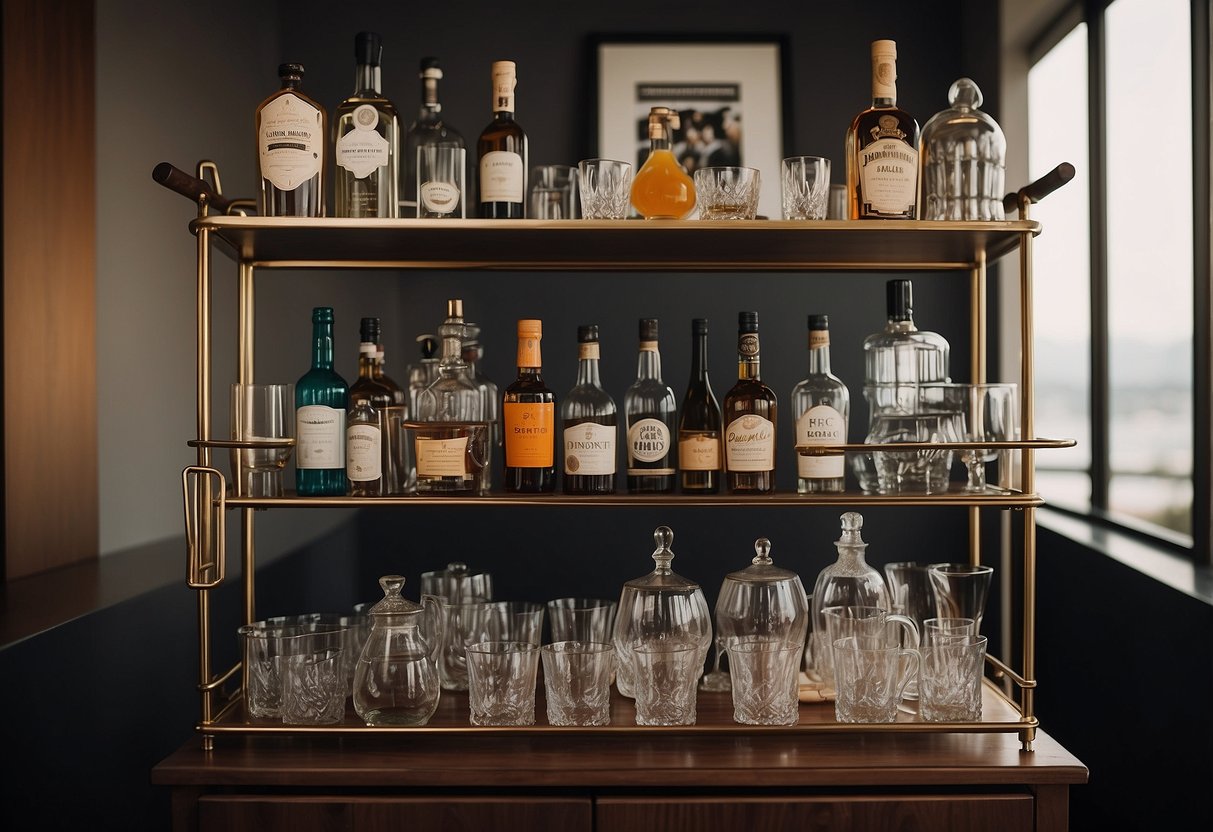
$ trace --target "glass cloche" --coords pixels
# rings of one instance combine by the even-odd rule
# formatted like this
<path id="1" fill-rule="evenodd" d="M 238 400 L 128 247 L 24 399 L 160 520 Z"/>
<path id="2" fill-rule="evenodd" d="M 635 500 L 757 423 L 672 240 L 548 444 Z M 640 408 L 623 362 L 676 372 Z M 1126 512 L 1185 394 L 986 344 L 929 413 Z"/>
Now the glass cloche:
<path id="1" fill-rule="evenodd" d="M 920 141 L 921 185 L 921 218 L 925 220 L 1001 220 L 1005 218 L 1003 206 L 1006 147 L 1003 131 L 994 119 L 979 109 L 984 99 L 978 87 L 970 78 L 960 78 L 951 86 L 948 96 L 950 107 L 933 115 L 922 128 Z"/>

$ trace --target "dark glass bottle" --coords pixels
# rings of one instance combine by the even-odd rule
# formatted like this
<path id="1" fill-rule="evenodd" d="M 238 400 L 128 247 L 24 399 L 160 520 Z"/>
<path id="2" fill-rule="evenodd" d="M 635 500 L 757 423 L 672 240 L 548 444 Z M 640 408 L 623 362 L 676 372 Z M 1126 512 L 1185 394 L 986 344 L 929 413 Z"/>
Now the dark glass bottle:
<path id="1" fill-rule="evenodd" d="M 570 494 L 609 494 L 615 492 L 617 421 L 616 403 L 602 387 L 599 374 L 599 331 L 596 325 L 578 326 L 578 365 L 576 382 L 561 405 L 563 449 L 563 492 Z"/>
<path id="2" fill-rule="evenodd" d="M 515 101 L 516 67 L 513 61 L 497 61 L 492 64 L 493 120 L 481 133 L 477 143 L 477 160 L 478 164 L 477 189 L 480 217 L 496 219 L 524 219 L 527 188 L 528 162 L 528 136 L 515 119 Z"/>
<path id="3" fill-rule="evenodd" d="M 628 465 L 627 470 L 627 488 L 630 493 L 671 493 L 676 482 L 675 453 L 673 439 L 677 416 L 677 402 L 672 389 L 662 381 L 658 336 L 658 319 L 646 318 L 639 321 L 639 347 L 636 379 L 626 392 L 624 400 Z"/>
<path id="4" fill-rule="evenodd" d="M 349 401 L 354 402 L 365 397 L 378 413 L 395 403 L 395 394 L 382 380 L 377 374 L 379 344 L 381 324 L 378 317 L 363 317 L 360 322 L 360 337 L 358 367 L 358 378 L 349 386 Z"/>
<path id="5" fill-rule="evenodd" d="M 312 311 L 313 343 L 311 368 L 297 381 L 295 389 L 296 421 L 296 490 L 300 496 L 325 496 L 346 494 L 345 444 L 345 423 L 348 394 L 347 383 L 333 369 L 333 342 L 334 316 L 332 307 L 317 307 Z"/>
<path id="6" fill-rule="evenodd" d="M 361 31 L 355 39 L 356 76 L 352 95 L 340 103 L 336 111 L 334 151 L 335 167 L 334 183 L 336 216 L 358 218 L 395 218 L 399 216 L 398 186 L 399 174 L 399 125 L 395 105 L 381 94 L 381 67 L 382 44 L 379 34 Z"/>
<path id="7" fill-rule="evenodd" d="M 690 376 L 680 412 L 678 431 L 679 453 L 678 461 L 681 489 L 684 493 L 709 494 L 718 492 L 722 469 L 721 442 L 721 409 L 710 384 L 708 372 L 707 319 L 693 319 L 692 324 L 692 360 Z"/>
<path id="8" fill-rule="evenodd" d="M 258 105 L 255 117 L 255 129 L 260 177 L 258 209 L 262 216 L 311 217 L 324 216 L 327 119 L 325 108 L 300 90 L 305 67 L 296 63 L 284 63 L 277 68 L 283 87 Z"/>
<path id="9" fill-rule="evenodd" d="M 738 328 L 738 380 L 725 397 L 723 409 L 726 478 L 730 492 L 737 494 L 772 492 L 775 487 L 775 461 L 777 396 L 761 379 L 757 312 L 740 312 Z"/>
<path id="10" fill-rule="evenodd" d="M 555 460 L 556 396 L 543 382 L 540 343 L 542 335 L 542 321 L 534 319 L 522 319 L 517 324 L 518 345 L 517 378 L 504 390 L 502 408 L 504 439 L 504 489 L 509 492 L 532 493 L 551 493 L 555 490 L 556 478 Z"/>

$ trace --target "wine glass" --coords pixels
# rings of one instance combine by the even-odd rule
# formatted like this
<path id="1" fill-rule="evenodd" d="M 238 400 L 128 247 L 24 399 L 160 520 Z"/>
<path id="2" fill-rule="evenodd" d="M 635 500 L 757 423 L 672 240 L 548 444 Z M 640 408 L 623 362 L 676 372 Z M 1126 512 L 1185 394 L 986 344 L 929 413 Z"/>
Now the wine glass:
<path id="1" fill-rule="evenodd" d="M 1014 440 L 1017 436 L 1019 428 L 1018 413 L 1018 386 L 1013 383 L 981 383 L 963 386 L 964 439 L 969 442 Z M 985 464 L 998 458 L 999 454 L 995 449 L 983 448 L 962 449 L 960 456 L 967 469 L 966 492 L 980 492 L 986 490 L 986 473 Z"/>
<path id="2" fill-rule="evenodd" d="M 713 644 L 714 654 L 713 669 L 704 674 L 699 685 L 700 690 L 712 692 L 721 692 L 730 691 L 732 686 L 729 672 L 721 669 L 721 660 L 726 651 L 725 640 L 719 629 L 719 622 Z"/>

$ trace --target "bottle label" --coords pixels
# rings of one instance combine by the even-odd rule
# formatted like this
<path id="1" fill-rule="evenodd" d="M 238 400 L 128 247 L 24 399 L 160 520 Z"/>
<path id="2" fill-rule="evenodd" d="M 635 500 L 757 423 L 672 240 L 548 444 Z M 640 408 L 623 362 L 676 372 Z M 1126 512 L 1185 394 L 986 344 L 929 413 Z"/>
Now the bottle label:
<path id="1" fill-rule="evenodd" d="M 469 437 L 465 436 L 452 438 L 429 439 L 418 436 L 416 440 L 416 457 L 417 475 L 421 478 L 456 477 L 471 479 L 473 475 L 468 472 L 466 462 Z"/>
<path id="2" fill-rule="evenodd" d="M 579 360 L 596 360 L 600 358 L 600 353 L 599 342 L 593 342 L 579 343 L 578 354 Z"/>
<path id="3" fill-rule="evenodd" d="M 669 453 L 671 448 L 670 431 L 668 427 L 662 420 L 653 418 L 643 418 L 630 425 L 628 432 L 629 458 L 636 462 L 657 462 L 663 460 Z M 654 469 L 645 469 L 643 473 L 654 473 Z M 673 470 L 663 470 L 656 473 L 672 473 Z"/>
<path id="4" fill-rule="evenodd" d="M 521 467 L 548 468 L 554 465 L 554 406 L 553 402 L 533 403 L 506 402 L 503 406 L 503 416 L 505 439 L 505 463 L 507 467 Z"/>
<path id="5" fill-rule="evenodd" d="M 755 333 L 746 333 L 739 335 L 738 346 L 739 355 L 746 358 L 756 358 L 759 354 L 759 336 Z"/>
<path id="6" fill-rule="evenodd" d="M 518 338 L 516 366 L 520 368 L 538 368 L 542 366 L 541 359 L 541 340 L 539 336 L 533 335 L 520 335 Z"/>
<path id="7" fill-rule="evenodd" d="M 493 64 L 491 72 L 491 78 L 493 94 L 493 112 L 504 111 L 514 113 L 514 90 L 516 86 L 516 74 L 514 66 L 504 62 Z"/>
<path id="8" fill-rule="evenodd" d="M 380 479 L 382 474 L 381 453 L 381 429 L 376 425 L 362 423 L 350 424 L 346 430 L 346 475 L 351 482 L 367 482 Z"/>
<path id="9" fill-rule="evenodd" d="M 827 405 L 818 405 L 808 409 L 797 419 L 795 437 L 797 445 L 833 445 L 846 443 L 847 426 L 839 411 Z M 798 477 L 806 479 L 835 479 L 845 476 L 845 456 L 840 453 L 820 456 L 797 454 Z"/>
<path id="10" fill-rule="evenodd" d="M 584 422 L 565 429 L 563 433 L 564 449 L 564 473 L 574 475 L 613 475 L 616 470 L 616 427 L 612 425 L 603 425 L 591 422 Z"/>
<path id="11" fill-rule="evenodd" d="M 449 182 L 429 181 L 422 184 L 419 192 L 421 201 L 425 210 L 433 214 L 449 214 L 455 211 L 459 205 L 460 190 Z"/>
<path id="12" fill-rule="evenodd" d="M 906 142 L 899 128 L 897 116 L 883 115 L 879 119 L 880 126 L 875 131 L 877 138 L 859 151 L 859 166 L 863 203 L 860 207 L 862 216 L 896 216 L 913 213 L 916 202 L 918 151 Z"/>
<path id="13" fill-rule="evenodd" d="M 746 414 L 732 421 L 728 426 L 725 433 L 726 468 L 730 471 L 751 472 L 773 471 L 774 467 L 775 427 L 771 421 L 755 414 Z"/>
<path id="14" fill-rule="evenodd" d="M 830 346 L 829 334 L 829 330 L 809 330 L 808 344 L 809 350 L 824 348 Z"/>
<path id="15" fill-rule="evenodd" d="M 323 164 L 324 140 L 322 127 L 324 115 L 316 108 L 290 92 L 277 97 L 262 109 L 258 142 L 261 175 L 279 190 L 294 190 L 318 174 Z"/>
<path id="16" fill-rule="evenodd" d="M 390 157 L 390 143 L 377 131 L 380 116 L 374 106 L 364 104 L 356 108 L 352 114 L 352 128 L 338 139 L 335 150 L 335 156 L 337 165 L 348 170 L 358 179 L 363 179 L 379 168 L 388 165 Z"/>
<path id="17" fill-rule="evenodd" d="M 524 170 L 521 156 L 514 152 L 497 150 L 488 152 L 481 158 L 479 166 L 480 182 L 480 202 L 502 202 L 523 203 L 523 190 Z"/>
<path id="18" fill-rule="evenodd" d="M 721 466 L 720 445 L 719 437 L 715 434 L 698 433 L 679 439 L 679 468 L 685 471 L 700 471 L 719 470 Z"/>
<path id="19" fill-rule="evenodd" d="M 296 410 L 296 467 L 302 469 L 337 469 L 345 467 L 345 411 L 321 405 L 305 405 Z"/>

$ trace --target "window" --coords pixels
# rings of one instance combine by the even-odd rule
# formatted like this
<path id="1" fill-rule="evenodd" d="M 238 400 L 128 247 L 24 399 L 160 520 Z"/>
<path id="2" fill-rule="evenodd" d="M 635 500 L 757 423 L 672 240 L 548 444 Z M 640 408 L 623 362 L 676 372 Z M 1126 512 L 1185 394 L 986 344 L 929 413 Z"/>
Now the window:
<path id="1" fill-rule="evenodd" d="M 1209 153 L 1207 130 L 1196 130 L 1193 89 L 1207 89 L 1208 48 L 1193 50 L 1193 23 L 1208 19 L 1208 0 L 1115 0 L 1074 5 L 1064 30 L 1051 32 L 1029 69 L 1029 175 L 1034 180 L 1063 160 L 1076 164 L 1075 180 L 1034 207 L 1032 214 L 1046 229 L 1036 243 L 1037 434 L 1076 438 L 1077 449 L 1038 455 L 1038 490 L 1050 504 L 1115 522 L 1193 550 L 1208 562 L 1208 478 L 1194 478 L 1195 460 L 1208 450 L 1209 415 L 1193 382 L 1196 367 L 1208 367 L 1207 340 L 1194 313 L 1208 289 L 1208 183 L 1195 179 L 1194 159 Z"/>

